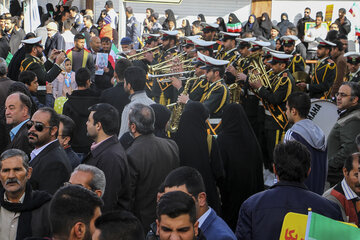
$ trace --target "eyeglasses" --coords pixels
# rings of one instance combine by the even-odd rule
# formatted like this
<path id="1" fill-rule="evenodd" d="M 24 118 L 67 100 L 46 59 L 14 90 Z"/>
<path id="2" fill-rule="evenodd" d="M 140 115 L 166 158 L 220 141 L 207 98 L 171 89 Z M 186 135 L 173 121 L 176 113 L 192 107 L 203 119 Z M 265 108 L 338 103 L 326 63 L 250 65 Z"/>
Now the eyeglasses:
<path id="1" fill-rule="evenodd" d="M 343 98 L 345 97 L 352 96 L 344 93 L 339 93 L 339 92 L 335 94 L 335 97 L 339 97 Z"/>
<path id="2" fill-rule="evenodd" d="M 308 11 L 303 12 L 306 14 L 307 14 L 311 13 Z"/>
<path id="3" fill-rule="evenodd" d="M 27 128 L 29 129 L 33 126 L 34 126 L 35 130 L 39 132 L 41 132 L 45 129 L 43 128 L 52 128 L 52 126 L 45 126 L 43 123 L 37 122 L 34 123 L 33 121 L 28 121 L 26 124 Z"/>

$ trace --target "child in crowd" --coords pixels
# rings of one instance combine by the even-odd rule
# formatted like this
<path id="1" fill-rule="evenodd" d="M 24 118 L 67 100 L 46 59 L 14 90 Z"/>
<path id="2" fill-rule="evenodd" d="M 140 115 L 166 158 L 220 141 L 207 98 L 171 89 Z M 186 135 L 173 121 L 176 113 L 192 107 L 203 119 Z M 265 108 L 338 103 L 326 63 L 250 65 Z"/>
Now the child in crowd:
<path id="1" fill-rule="evenodd" d="M 66 97 L 67 94 L 71 95 L 73 90 L 77 90 L 77 85 L 75 79 L 75 73 L 72 69 L 72 63 L 70 59 L 67 59 L 64 61 L 65 71 L 61 72 L 56 79 L 52 82 L 53 88 L 53 95 L 55 99 L 62 96 Z"/>

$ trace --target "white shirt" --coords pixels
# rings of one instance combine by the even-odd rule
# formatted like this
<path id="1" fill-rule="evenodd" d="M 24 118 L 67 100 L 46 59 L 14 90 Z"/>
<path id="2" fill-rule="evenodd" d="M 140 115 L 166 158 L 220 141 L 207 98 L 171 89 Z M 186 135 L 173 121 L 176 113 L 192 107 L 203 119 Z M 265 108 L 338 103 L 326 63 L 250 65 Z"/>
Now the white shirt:
<path id="1" fill-rule="evenodd" d="M 74 37 L 75 35 L 69 30 L 64 31 L 61 35 L 63 36 L 65 43 L 65 49 L 63 50 L 68 51 L 66 50 L 70 49 L 74 47 Z"/>
<path id="2" fill-rule="evenodd" d="M 40 152 L 44 150 L 47 146 L 56 141 L 58 141 L 56 140 L 58 139 L 54 140 L 46 144 L 39 148 L 33 150 L 30 154 L 31 158 L 30 163 L 38 154 L 39 156 Z"/>
<path id="3" fill-rule="evenodd" d="M 315 51 L 317 50 L 318 43 L 314 40 L 317 38 L 320 38 L 325 39 L 328 31 L 327 28 L 322 25 L 318 29 L 314 27 L 310 28 L 304 37 L 304 41 L 309 43 L 308 46 L 308 50 Z"/>
<path id="4" fill-rule="evenodd" d="M 210 206 L 209 208 L 198 220 L 199 224 L 199 228 L 201 228 L 202 225 L 210 214 L 212 209 L 211 208 Z"/>
<path id="5" fill-rule="evenodd" d="M 111 20 L 111 24 L 110 24 L 113 29 L 116 29 L 116 25 L 118 21 L 118 16 L 114 9 L 111 9 L 106 13 L 110 16 Z"/>

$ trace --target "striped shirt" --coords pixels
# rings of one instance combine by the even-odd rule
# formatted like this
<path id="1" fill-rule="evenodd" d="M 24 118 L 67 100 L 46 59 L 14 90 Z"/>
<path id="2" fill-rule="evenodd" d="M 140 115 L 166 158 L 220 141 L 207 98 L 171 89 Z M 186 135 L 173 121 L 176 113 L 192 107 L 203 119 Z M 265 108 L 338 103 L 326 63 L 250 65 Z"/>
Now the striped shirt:
<path id="1" fill-rule="evenodd" d="M 359 196 L 350 188 L 345 179 L 346 178 L 344 178 L 341 183 L 342 188 L 345 196 L 347 200 L 357 199 L 360 200 Z"/>

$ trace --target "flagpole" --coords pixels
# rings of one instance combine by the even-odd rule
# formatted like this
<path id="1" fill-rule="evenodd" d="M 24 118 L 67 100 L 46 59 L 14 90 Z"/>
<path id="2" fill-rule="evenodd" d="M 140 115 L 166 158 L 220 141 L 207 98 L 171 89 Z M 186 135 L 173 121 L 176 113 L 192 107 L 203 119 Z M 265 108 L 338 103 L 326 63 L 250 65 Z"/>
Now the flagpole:
<path id="1" fill-rule="evenodd" d="M 122 38 L 126 36 L 126 21 L 125 8 L 125 4 L 126 4 L 123 0 L 119 0 L 119 22 L 118 26 L 119 42 L 120 42 Z"/>
<path id="2" fill-rule="evenodd" d="M 308 208 L 308 216 L 306 228 L 305 240 L 308 240 L 310 229 L 311 223 L 312 209 L 310 208 Z"/>

